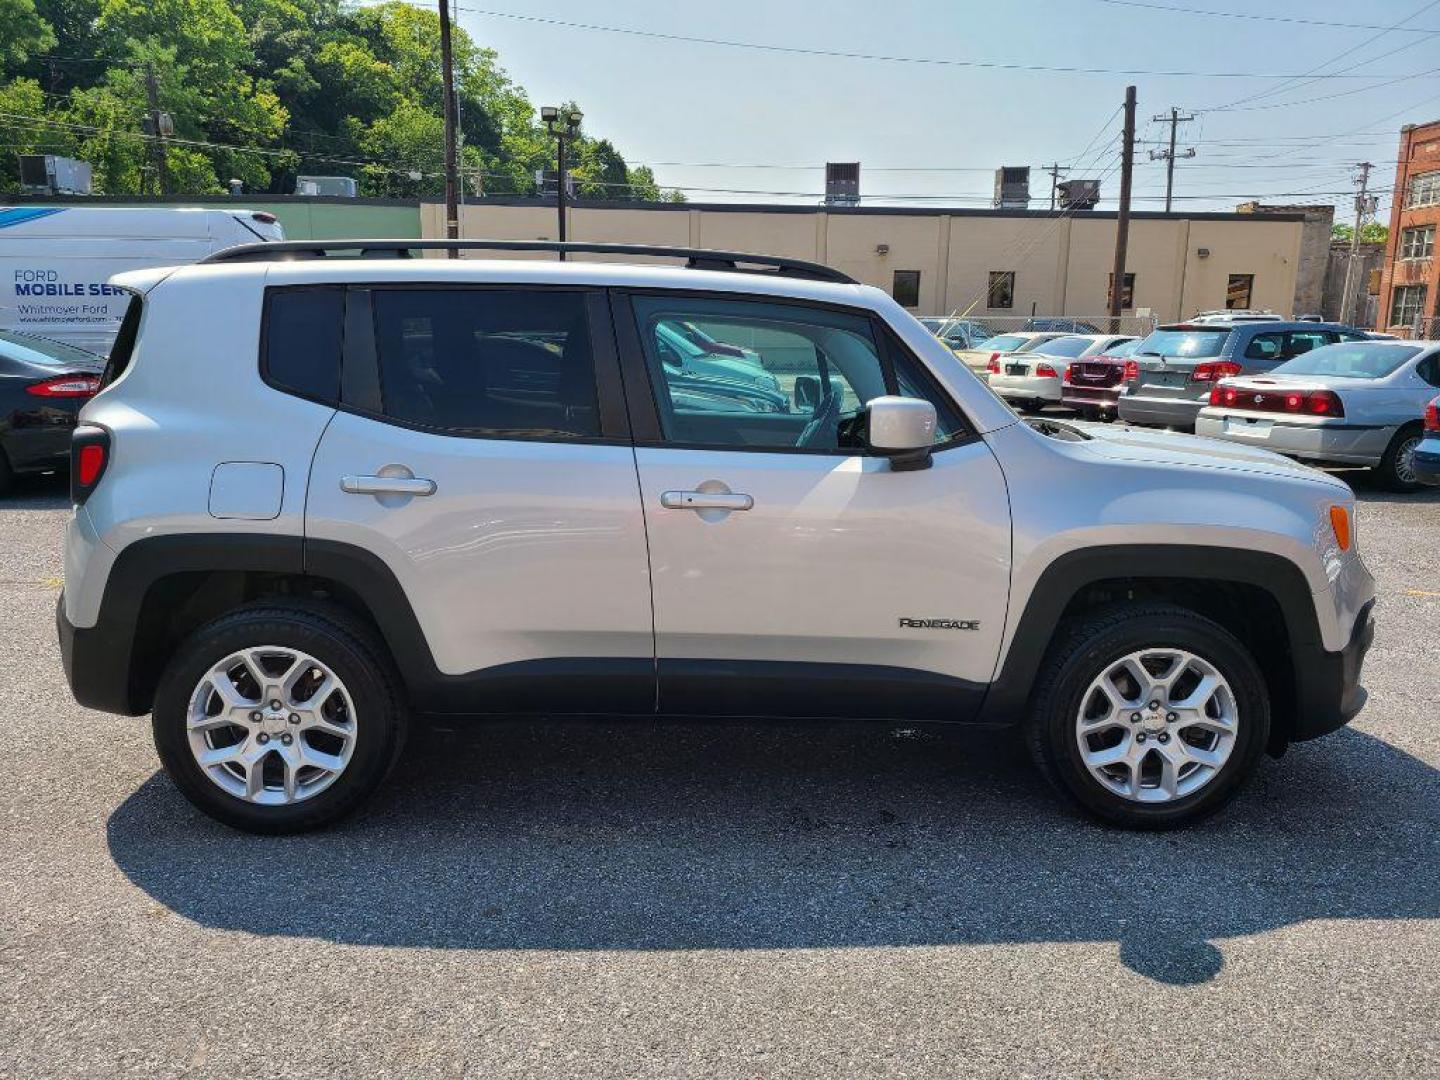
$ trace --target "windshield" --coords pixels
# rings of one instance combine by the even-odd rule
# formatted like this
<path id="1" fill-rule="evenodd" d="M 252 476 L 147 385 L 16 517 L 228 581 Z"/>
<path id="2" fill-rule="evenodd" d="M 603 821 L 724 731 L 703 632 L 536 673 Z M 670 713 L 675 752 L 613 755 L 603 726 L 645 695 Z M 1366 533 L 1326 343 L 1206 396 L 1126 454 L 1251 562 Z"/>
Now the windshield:
<path id="1" fill-rule="evenodd" d="M 1191 358 L 1203 358 L 1219 356 L 1231 332 L 1229 329 L 1206 330 L 1157 329 L 1135 347 L 1134 355 Z"/>
<path id="2" fill-rule="evenodd" d="M 98 355 L 51 340 L 0 330 L 0 354 L 30 364 L 45 366 L 71 366 L 94 367 L 103 360 Z"/>
<path id="3" fill-rule="evenodd" d="M 1282 375 L 1329 376 L 1362 379 L 1378 379 L 1388 376 L 1421 351 L 1419 346 L 1401 346 L 1378 342 L 1350 342 L 1319 347 L 1273 368 L 1271 374 Z"/>
<path id="4" fill-rule="evenodd" d="M 1065 336 L 1042 344 L 1032 351 L 1047 355 L 1061 357 L 1076 358 L 1080 356 L 1095 343 L 1091 339 L 1079 336 Z"/>
<path id="5" fill-rule="evenodd" d="M 1002 334 L 988 339 L 977 345 L 976 349 L 1003 352 L 1011 352 L 1025 344 L 1029 339 L 1015 335 L 1006 335 Z"/>

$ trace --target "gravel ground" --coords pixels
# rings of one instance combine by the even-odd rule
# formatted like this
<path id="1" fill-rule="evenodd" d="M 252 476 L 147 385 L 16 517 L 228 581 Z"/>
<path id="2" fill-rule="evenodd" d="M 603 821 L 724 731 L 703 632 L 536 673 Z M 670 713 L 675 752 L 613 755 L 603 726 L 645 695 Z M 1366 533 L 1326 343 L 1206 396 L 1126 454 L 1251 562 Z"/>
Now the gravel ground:
<path id="1" fill-rule="evenodd" d="M 1383 1077 L 1440 1075 L 1440 547 L 1440 495 L 1396 497 L 1361 488 L 1360 541 L 1380 585 L 1380 632 L 1365 675 L 1372 701 L 1352 728 L 1271 761 L 1234 807 L 1200 829 L 1157 837 L 1108 831 L 1079 820 L 1052 799 L 1010 741 L 992 735 L 860 725 L 509 724 L 418 739 L 384 794 L 361 816 L 322 836 L 266 840 L 230 832 L 192 811 L 157 770 L 146 722 L 83 711 L 69 699 L 51 625 L 66 507 L 60 486 L 42 482 L 0 503 L 0 739 L 0 1076 L 726 1076 L 1224 1076 Z"/>

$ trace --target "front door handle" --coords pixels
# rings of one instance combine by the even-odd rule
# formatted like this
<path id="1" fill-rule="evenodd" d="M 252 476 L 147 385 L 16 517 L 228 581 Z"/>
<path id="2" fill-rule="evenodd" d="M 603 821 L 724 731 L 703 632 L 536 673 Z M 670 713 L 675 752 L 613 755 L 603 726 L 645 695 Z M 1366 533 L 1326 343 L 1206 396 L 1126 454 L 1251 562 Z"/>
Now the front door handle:
<path id="1" fill-rule="evenodd" d="M 370 475 L 346 475 L 341 478 L 340 484 L 342 491 L 349 493 L 374 495 L 393 494 L 415 496 L 431 496 L 437 491 L 437 485 L 433 480 L 413 477 Z"/>
<path id="2" fill-rule="evenodd" d="M 725 492 L 694 491 L 667 491 L 662 493 L 660 501 L 663 508 L 696 510 L 715 509 L 729 511 L 747 511 L 753 508 L 755 499 L 749 494 Z"/>

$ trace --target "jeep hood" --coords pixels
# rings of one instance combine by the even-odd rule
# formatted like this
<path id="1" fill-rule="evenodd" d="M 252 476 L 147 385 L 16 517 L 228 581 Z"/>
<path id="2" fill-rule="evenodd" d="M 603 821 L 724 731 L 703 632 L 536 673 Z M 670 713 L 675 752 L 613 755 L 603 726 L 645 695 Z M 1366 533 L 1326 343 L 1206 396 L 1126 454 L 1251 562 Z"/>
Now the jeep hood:
<path id="1" fill-rule="evenodd" d="M 1090 438 L 1076 445 L 1083 452 L 1109 461 L 1167 465 L 1185 468 L 1236 471 L 1288 479 L 1300 479 L 1348 489 L 1343 482 L 1319 470 L 1267 450 L 1215 439 L 1116 424 L 1076 423 L 1072 426 Z"/>

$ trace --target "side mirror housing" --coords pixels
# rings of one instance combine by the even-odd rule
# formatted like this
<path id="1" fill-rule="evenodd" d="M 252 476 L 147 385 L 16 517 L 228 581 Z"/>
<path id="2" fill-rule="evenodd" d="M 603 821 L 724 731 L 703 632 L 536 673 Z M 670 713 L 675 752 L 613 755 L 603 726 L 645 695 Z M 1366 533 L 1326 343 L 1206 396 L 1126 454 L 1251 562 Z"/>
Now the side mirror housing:
<path id="1" fill-rule="evenodd" d="M 812 411 L 819 405 L 821 398 L 821 390 L 819 377 L 814 376 L 802 375 L 795 378 L 793 389 L 794 404 L 798 411 Z"/>
<path id="2" fill-rule="evenodd" d="M 893 471 L 913 471 L 930 467 L 937 422 L 936 409 L 932 403 L 919 399 L 896 396 L 882 396 L 867 402 L 865 432 L 867 444 L 874 453 L 888 457 Z"/>

